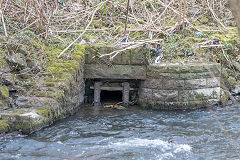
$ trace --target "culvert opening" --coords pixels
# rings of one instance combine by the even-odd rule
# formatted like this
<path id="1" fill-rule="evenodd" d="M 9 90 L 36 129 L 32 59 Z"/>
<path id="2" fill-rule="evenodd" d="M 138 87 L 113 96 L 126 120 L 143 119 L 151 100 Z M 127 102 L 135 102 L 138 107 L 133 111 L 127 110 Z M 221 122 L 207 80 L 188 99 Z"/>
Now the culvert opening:
<path id="1" fill-rule="evenodd" d="M 97 106 L 109 104 L 115 104 L 121 102 L 123 102 L 120 104 L 127 105 L 133 105 L 137 104 L 138 100 L 138 95 L 141 82 L 140 80 L 119 80 L 113 79 L 115 80 L 107 79 L 86 79 L 85 84 L 85 94 L 84 96 L 85 104 L 91 104 L 95 106 Z"/>
<path id="2" fill-rule="evenodd" d="M 122 102 L 122 91 L 112 91 L 102 90 L 100 96 L 101 102 L 104 103 L 115 103 Z"/>

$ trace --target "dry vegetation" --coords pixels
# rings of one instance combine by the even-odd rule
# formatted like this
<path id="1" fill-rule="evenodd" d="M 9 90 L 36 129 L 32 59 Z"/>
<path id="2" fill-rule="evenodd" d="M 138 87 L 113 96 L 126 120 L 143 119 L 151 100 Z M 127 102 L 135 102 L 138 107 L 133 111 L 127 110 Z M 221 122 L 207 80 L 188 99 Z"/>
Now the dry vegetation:
<path id="1" fill-rule="evenodd" d="M 140 0 L 108 0 L 104 1 L 88 0 L 3 0 L 1 4 L 2 18 L 1 35 L 9 38 L 1 38 L 4 42 L 5 47 L 13 44 L 20 46 L 24 44 L 26 39 L 34 39 L 29 43 L 34 43 L 33 40 L 38 40 L 37 47 L 31 51 L 42 59 L 46 51 L 46 46 L 57 43 L 62 50 L 58 57 L 64 55 L 67 50 L 72 50 L 71 46 L 75 43 L 102 44 L 110 44 L 119 46 L 119 42 L 124 38 L 128 37 L 128 43 L 122 43 L 122 47 L 130 48 L 148 43 L 159 43 L 163 46 L 164 58 L 170 60 L 180 56 L 183 59 L 190 56 L 199 57 L 203 56 L 212 59 L 225 61 L 229 65 L 230 59 L 239 60 L 238 50 L 239 42 L 235 25 L 232 14 L 229 8 L 229 4 L 227 0 L 182 0 L 178 1 L 170 0 L 148 0 L 144 1 Z M 227 52 L 227 58 L 221 51 Z M 129 2 L 129 6 L 127 10 L 127 2 Z M 128 17 L 125 16 L 128 9 Z M 114 53 L 109 55 L 114 57 Z M 209 53 L 211 55 L 203 55 Z"/>

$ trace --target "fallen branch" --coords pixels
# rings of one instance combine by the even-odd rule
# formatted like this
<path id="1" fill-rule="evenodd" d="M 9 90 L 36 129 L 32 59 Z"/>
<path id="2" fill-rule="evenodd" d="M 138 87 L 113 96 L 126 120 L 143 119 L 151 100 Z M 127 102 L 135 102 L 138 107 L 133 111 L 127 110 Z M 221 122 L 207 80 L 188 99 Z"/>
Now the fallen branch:
<path id="1" fill-rule="evenodd" d="M 133 42 L 136 43 L 132 45 L 122 49 L 114 51 L 110 53 L 102 55 L 99 57 L 101 58 L 105 56 L 110 56 L 110 60 L 111 60 L 115 57 L 120 53 L 127 50 L 131 49 L 136 48 L 143 45 L 147 43 L 152 43 L 156 42 L 163 41 L 162 39 L 158 39 L 156 40 L 149 40 L 137 42 Z M 125 43 L 123 44 L 127 44 L 129 43 Z"/>

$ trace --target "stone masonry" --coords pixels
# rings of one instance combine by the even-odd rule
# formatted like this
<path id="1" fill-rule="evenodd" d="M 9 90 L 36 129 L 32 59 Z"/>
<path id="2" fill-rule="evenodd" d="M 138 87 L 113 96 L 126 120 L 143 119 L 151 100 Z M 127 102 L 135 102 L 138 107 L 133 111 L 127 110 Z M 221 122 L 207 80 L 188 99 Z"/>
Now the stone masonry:
<path id="1" fill-rule="evenodd" d="M 219 101 L 220 97 L 220 64 L 212 63 L 202 63 L 196 64 L 196 63 L 180 65 L 182 64 L 171 64 L 152 65 L 147 66 L 147 79 L 144 81 L 142 81 L 139 97 L 139 103 L 143 108 L 164 109 L 170 110 L 173 109 L 193 109 L 205 107 L 212 101 Z"/>

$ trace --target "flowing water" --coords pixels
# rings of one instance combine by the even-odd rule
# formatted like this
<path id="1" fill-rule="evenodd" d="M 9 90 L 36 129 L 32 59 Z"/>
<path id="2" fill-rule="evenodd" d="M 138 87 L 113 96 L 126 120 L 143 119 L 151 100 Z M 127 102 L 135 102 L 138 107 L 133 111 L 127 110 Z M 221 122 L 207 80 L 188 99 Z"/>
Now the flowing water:
<path id="1" fill-rule="evenodd" d="M 231 159 L 235 160 L 240 158 L 240 150 L 239 146 L 240 140 L 240 109 L 230 105 L 229 107 L 217 108 L 213 110 L 205 110 L 173 112 L 142 110 L 136 107 L 132 107 L 125 110 L 118 110 L 89 107 L 84 107 L 74 116 L 57 123 L 50 127 L 37 132 L 29 136 L 9 135 L 0 138 L 0 159 L 6 160 L 10 159 L 43 160 L 79 160 L 83 159 L 90 160 L 120 159 L 153 160 L 210 160 L 215 159 L 220 160 Z"/>

